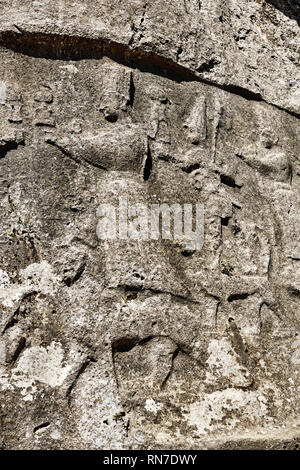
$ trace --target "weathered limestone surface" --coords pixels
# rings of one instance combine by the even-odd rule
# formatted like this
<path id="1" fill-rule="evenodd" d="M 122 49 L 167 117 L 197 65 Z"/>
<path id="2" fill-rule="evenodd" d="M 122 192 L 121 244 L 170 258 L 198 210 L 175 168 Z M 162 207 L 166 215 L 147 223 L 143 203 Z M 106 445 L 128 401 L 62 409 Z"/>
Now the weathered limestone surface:
<path id="1" fill-rule="evenodd" d="M 1 208 L 0 255 L 0 441 L 2 449 L 31 449 L 298 448 L 300 439 L 299 400 L 300 198 L 299 122 L 300 98 L 299 55 L 299 2 L 272 0 L 183 0 L 29 1 L 1 0 L 0 5 L 0 187 Z M 97 233 L 99 203 L 118 204 L 120 195 L 127 195 L 129 203 L 204 204 L 204 244 L 201 250 L 188 250 L 181 240 L 99 240 Z"/>

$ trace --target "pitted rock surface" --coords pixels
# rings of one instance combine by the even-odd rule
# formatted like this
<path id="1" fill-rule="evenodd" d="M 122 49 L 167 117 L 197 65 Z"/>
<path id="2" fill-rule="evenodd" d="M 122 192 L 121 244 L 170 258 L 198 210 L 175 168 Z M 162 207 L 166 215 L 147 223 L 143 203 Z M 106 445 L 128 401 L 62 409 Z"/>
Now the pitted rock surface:
<path id="1" fill-rule="evenodd" d="M 0 215 L 0 443 L 2 449 L 297 449 L 300 439 L 299 401 L 300 197 L 299 120 L 300 101 L 299 52 L 299 2 L 272 0 L 183 0 L 29 1 L 1 0 L 0 5 Z M 204 242 L 201 249 L 190 249 L 183 239 L 99 239 L 99 204 L 117 205 L 123 195 L 129 204 L 201 204 L 204 208 Z"/>

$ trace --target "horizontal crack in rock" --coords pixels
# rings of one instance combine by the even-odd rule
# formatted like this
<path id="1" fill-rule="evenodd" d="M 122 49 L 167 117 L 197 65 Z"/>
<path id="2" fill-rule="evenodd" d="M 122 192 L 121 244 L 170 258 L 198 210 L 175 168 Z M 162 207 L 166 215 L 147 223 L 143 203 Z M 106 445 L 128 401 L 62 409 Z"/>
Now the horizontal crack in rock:
<path id="1" fill-rule="evenodd" d="M 32 57 L 56 60 L 71 60 L 75 61 L 87 59 L 99 59 L 107 57 L 119 63 L 132 68 L 136 68 L 143 72 L 146 72 L 161 76 L 178 82 L 197 81 L 217 88 L 242 97 L 247 100 L 265 102 L 270 105 L 284 111 L 298 118 L 300 115 L 270 102 L 266 101 L 261 95 L 250 90 L 233 84 L 226 85 L 222 85 L 211 80 L 200 77 L 196 71 L 192 71 L 178 64 L 172 60 L 159 55 L 153 52 L 136 48 L 132 48 L 128 45 L 102 38 L 97 39 L 59 34 L 35 32 L 21 31 L 19 27 L 17 32 L 10 30 L 4 31 L 0 33 L 0 46 L 10 49 L 18 53 L 21 53 Z"/>

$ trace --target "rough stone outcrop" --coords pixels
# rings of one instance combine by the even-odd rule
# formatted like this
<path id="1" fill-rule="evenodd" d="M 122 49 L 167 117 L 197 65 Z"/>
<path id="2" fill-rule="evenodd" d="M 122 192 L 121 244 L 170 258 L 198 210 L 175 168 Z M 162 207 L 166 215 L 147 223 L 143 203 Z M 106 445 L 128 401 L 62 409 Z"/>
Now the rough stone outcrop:
<path id="1" fill-rule="evenodd" d="M 0 444 L 3 449 L 109 449 L 298 448 L 300 439 L 299 402 L 300 196 L 299 124 L 300 102 L 299 56 L 299 3 L 276 0 L 181 0 L 31 1 L 1 0 L 0 5 L 0 189 L 1 204 L 0 263 Z M 201 250 L 188 248 L 184 240 L 98 239 L 99 204 L 118 205 L 120 196 L 127 196 L 129 204 L 204 204 L 204 243 Z"/>

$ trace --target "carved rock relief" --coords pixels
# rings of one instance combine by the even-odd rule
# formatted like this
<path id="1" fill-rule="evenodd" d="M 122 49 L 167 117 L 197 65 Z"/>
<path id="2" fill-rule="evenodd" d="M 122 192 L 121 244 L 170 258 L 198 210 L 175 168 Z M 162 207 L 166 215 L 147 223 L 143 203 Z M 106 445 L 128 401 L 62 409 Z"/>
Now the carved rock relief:
<path id="1" fill-rule="evenodd" d="M 43 191 L 44 208 L 39 200 L 36 217 L 54 227 L 47 237 L 34 241 L 28 232 L 30 249 L 36 253 L 9 291 L 11 303 L 6 305 L 3 338 L 9 344 L 4 363 L 17 368 L 23 352 L 36 348 L 56 333 L 64 345 L 69 343 L 71 332 L 77 359 L 73 370 L 63 367 L 60 348 L 55 344 L 40 352 L 47 362 L 61 371 L 57 403 L 74 423 L 75 434 L 89 446 L 111 446 L 110 430 L 114 429 L 116 446 L 121 447 L 136 439 L 145 442 L 151 440 L 158 428 L 181 442 L 192 442 L 200 436 L 222 435 L 228 428 L 234 433 L 244 429 L 243 419 L 251 430 L 265 422 L 274 424 L 293 409 L 295 398 L 292 391 L 286 402 L 279 391 L 289 380 L 289 372 L 284 370 L 280 384 L 276 379 L 277 366 L 271 361 L 272 351 L 278 354 L 278 367 L 283 368 L 285 352 L 294 337 L 296 326 L 293 303 L 299 292 L 294 285 L 289 286 L 290 304 L 286 302 L 286 280 L 278 277 L 282 262 L 285 217 L 275 217 L 270 201 L 281 201 L 278 191 L 285 191 L 284 208 L 292 203 L 291 178 L 295 173 L 296 159 L 288 144 L 266 125 L 256 122 L 261 113 L 261 103 L 247 103 L 248 111 L 243 115 L 244 99 L 198 83 L 174 83 L 169 79 L 143 73 L 110 61 L 83 64 L 79 62 L 67 71 L 61 62 L 54 70 L 49 66 L 49 80 L 42 76 L 34 94 L 26 89 L 12 97 L 2 94 L 0 153 L 3 168 L 12 171 L 14 157 L 23 157 L 31 146 L 30 161 L 34 170 L 33 185 Z M 107 201 L 117 203 L 122 190 L 134 202 L 202 202 L 205 207 L 205 244 L 200 252 L 188 251 L 175 241 L 159 242 L 98 241 L 96 237 L 96 206 Z M 22 227 L 22 237 L 27 236 L 22 199 L 26 182 L 22 181 L 2 197 L 12 208 Z M 14 387 L 22 389 L 29 403 L 47 386 L 56 389 L 57 383 L 38 384 L 32 393 L 26 392 L 28 376 L 35 383 L 36 378 L 26 366 L 24 383 Z M 38 278 L 31 279 L 30 266 L 35 270 L 45 255 L 49 261 Z M 280 127 L 279 111 L 271 110 L 272 120 Z M 47 325 L 52 317 L 55 327 L 59 333 L 51 332 Z M 90 412 L 89 399 L 95 404 L 95 414 Z M 142 427 L 142 436 L 136 437 L 136 427 Z M 85 104 L 77 101 L 84 92 Z M 44 287 L 51 282 L 51 293 Z M 57 275 L 49 266 L 56 265 Z M 54 196 L 60 200 L 56 209 Z M 100 391 L 96 381 L 104 386 Z"/>

